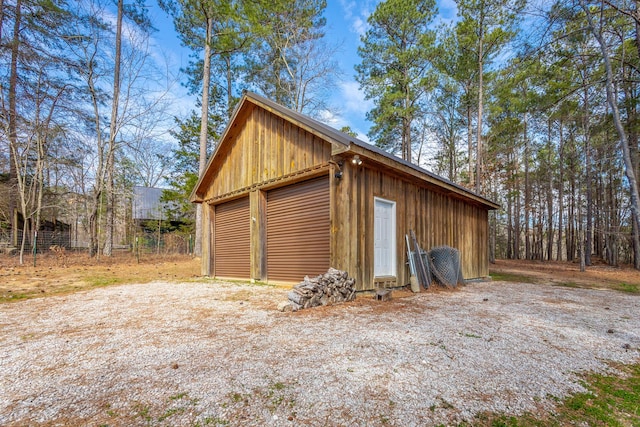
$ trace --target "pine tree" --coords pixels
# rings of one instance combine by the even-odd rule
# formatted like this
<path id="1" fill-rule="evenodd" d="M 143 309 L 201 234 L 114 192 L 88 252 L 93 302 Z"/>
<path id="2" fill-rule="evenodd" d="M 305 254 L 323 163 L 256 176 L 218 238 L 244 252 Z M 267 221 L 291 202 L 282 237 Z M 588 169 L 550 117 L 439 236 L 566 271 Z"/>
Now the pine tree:
<path id="1" fill-rule="evenodd" d="M 458 37 L 463 49 L 472 52 L 475 59 L 475 70 L 477 78 L 477 112 L 476 135 L 476 182 L 475 189 L 478 194 L 482 189 L 482 173 L 483 151 L 482 137 L 483 129 L 483 117 L 486 69 L 490 66 L 492 61 L 515 35 L 515 26 L 517 22 L 518 16 L 524 5 L 524 0 L 457 0 L 458 12 L 462 19 L 458 24 Z"/>
<path id="2" fill-rule="evenodd" d="M 245 13 L 251 28 L 252 38 L 251 48 L 245 52 L 245 69 L 247 85 L 276 102 L 299 112 L 314 115 L 327 108 L 327 101 L 339 69 L 334 57 L 336 50 L 324 42 L 324 28 L 327 20 L 322 16 L 327 5 L 325 0 L 258 0 L 254 2 L 247 2 Z"/>
<path id="3" fill-rule="evenodd" d="M 370 28 L 362 38 L 362 46 L 357 50 L 363 61 L 356 66 L 356 78 L 367 97 L 375 102 L 375 108 L 366 115 L 374 124 L 369 135 L 381 148 L 393 151 L 400 151 L 402 158 L 411 162 L 412 141 L 411 136 L 415 119 L 423 113 L 423 104 L 426 93 L 434 86 L 430 59 L 434 51 L 435 33 L 429 27 L 436 14 L 434 0 L 387 0 L 380 3 L 368 20 Z"/>
<path id="4" fill-rule="evenodd" d="M 199 141 L 198 172 L 199 177 L 204 172 L 211 143 L 208 133 L 209 125 L 208 121 L 212 78 L 212 59 L 226 58 L 236 47 L 234 42 L 238 40 L 237 34 L 240 27 L 234 24 L 239 20 L 237 12 L 238 5 L 232 0 L 162 0 L 159 5 L 173 16 L 175 27 L 183 44 L 193 50 L 196 58 L 200 58 L 202 66 L 192 67 L 199 78 L 192 80 L 196 87 L 202 87 L 200 99 L 201 104 Z M 196 208 L 196 227 L 194 253 L 200 256 L 202 248 L 202 205 L 198 204 Z M 228 93 L 229 100 L 233 99 L 231 93 Z M 229 104 L 226 111 L 230 111 Z"/>

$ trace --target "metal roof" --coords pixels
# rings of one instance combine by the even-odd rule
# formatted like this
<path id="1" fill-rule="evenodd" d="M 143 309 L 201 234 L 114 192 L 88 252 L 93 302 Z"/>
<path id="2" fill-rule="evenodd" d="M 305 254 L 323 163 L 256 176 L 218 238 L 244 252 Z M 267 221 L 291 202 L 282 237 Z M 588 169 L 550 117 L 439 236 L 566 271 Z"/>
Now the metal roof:
<path id="1" fill-rule="evenodd" d="M 163 214 L 163 204 L 160 200 L 163 189 L 159 188 L 135 186 L 133 188 L 132 213 L 132 218 L 135 220 L 166 219 L 166 214 Z"/>

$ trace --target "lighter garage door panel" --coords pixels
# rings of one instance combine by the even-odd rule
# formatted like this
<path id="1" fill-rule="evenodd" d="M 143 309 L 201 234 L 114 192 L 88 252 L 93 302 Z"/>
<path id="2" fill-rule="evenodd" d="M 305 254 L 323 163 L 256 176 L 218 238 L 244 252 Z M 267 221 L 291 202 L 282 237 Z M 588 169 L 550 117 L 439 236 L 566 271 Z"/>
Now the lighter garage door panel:
<path id="1" fill-rule="evenodd" d="M 302 280 L 305 275 L 313 276 L 326 272 L 329 267 L 330 255 L 330 213 L 329 180 L 327 176 L 270 191 L 267 195 L 267 273 L 269 281 L 297 282 Z"/>
<path id="2" fill-rule="evenodd" d="M 240 199 L 215 206 L 215 229 L 214 254 L 215 276 L 220 277 L 249 279 L 250 275 L 250 224 L 249 197 Z"/>

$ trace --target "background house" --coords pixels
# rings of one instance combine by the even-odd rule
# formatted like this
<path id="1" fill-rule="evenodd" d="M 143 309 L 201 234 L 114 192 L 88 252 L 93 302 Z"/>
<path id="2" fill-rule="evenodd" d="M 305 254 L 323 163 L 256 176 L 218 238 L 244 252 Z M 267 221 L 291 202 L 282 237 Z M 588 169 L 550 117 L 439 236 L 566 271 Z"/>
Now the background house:
<path id="1" fill-rule="evenodd" d="M 167 219 L 163 205 L 160 200 L 163 190 L 160 188 L 135 186 L 133 187 L 132 210 L 132 220 L 137 221 Z"/>
<path id="2" fill-rule="evenodd" d="M 136 228 L 149 228 L 148 222 L 153 223 L 152 228 L 156 228 L 158 222 L 165 222 L 165 226 L 171 228 L 176 228 L 185 223 L 186 219 L 175 214 L 177 209 L 173 202 L 165 202 L 161 200 L 162 194 L 164 190 L 162 188 L 134 186 L 131 203 L 132 219 Z"/>
<path id="3" fill-rule="evenodd" d="M 196 187 L 191 198 L 194 203 L 204 203 L 202 269 L 204 275 L 287 283 L 300 281 L 304 276 L 322 273 L 330 266 L 346 271 L 357 280 L 356 285 L 359 290 L 374 289 L 379 286 L 402 286 L 409 282 L 404 235 L 413 229 L 424 248 L 446 244 L 459 249 L 465 279 L 488 276 L 488 210 L 499 208 L 496 204 L 466 189 L 366 143 L 252 93 L 245 93 Z"/>
<path id="4" fill-rule="evenodd" d="M 163 189 L 151 187 L 134 186 L 131 201 L 131 216 L 132 220 L 131 245 L 137 250 L 143 250 L 147 252 L 166 253 L 192 253 L 193 241 L 189 219 L 176 214 L 177 210 L 174 203 L 161 201 Z"/>
<path id="5" fill-rule="evenodd" d="M 44 207 L 41 211 L 40 223 L 37 235 L 36 248 L 38 252 L 47 252 L 50 246 L 55 245 L 69 248 L 73 247 L 73 225 L 70 221 L 52 200 L 50 194 L 44 194 L 43 199 Z M 21 247 L 25 226 L 25 218 L 19 204 L 11 211 L 9 205 L 9 193 L 16 190 L 9 187 L 7 174 L 0 174 L 0 252 L 14 253 Z M 29 252 L 33 248 L 35 219 L 31 217 L 26 219 L 28 232 L 25 241 L 25 247 Z M 12 221 L 16 228 L 15 234 L 11 228 Z"/>

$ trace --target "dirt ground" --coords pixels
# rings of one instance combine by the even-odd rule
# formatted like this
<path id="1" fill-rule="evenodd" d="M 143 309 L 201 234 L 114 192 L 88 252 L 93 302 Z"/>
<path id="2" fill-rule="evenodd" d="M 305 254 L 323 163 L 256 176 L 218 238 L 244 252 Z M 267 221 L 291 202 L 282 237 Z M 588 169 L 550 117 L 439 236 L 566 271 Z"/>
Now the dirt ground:
<path id="1" fill-rule="evenodd" d="M 180 282 L 196 280 L 200 279 L 200 259 L 182 255 L 164 255 L 146 254 L 141 256 L 139 261 L 131 252 L 120 252 L 111 257 L 90 258 L 86 253 L 75 253 L 71 252 L 62 257 L 50 253 L 38 255 L 34 268 L 32 255 L 25 256 L 25 263 L 20 266 L 18 256 L 0 256 L 0 302 L 7 302 L 43 296 L 65 294 L 93 288 L 119 284 L 136 283 L 146 283 L 157 280 Z M 585 272 L 579 272 L 579 264 L 567 262 L 550 262 L 515 260 L 497 260 L 495 264 L 490 265 L 490 271 L 494 280 L 536 283 L 546 283 L 560 286 L 601 289 L 611 289 L 640 294 L 640 272 L 628 267 L 611 267 L 605 264 L 596 264 L 587 268 Z"/>
<path id="2" fill-rule="evenodd" d="M 139 260 L 129 252 L 120 252 L 111 257 L 90 258 L 86 253 L 75 253 L 71 252 L 62 257 L 50 253 L 37 255 L 35 267 L 31 254 L 25 257 L 25 263 L 20 265 L 18 256 L 0 256 L 0 301 L 14 301 L 41 296 L 65 294 L 82 290 L 118 284 L 135 283 L 147 283 L 155 280 L 174 281 L 188 281 L 200 277 L 200 260 L 190 256 L 178 255 L 141 255 Z"/>
<path id="3" fill-rule="evenodd" d="M 490 265 L 490 273 L 495 280 L 518 281 L 536 283 L 545 283 L 562 286 L 601 289 L 605 288 L 634 293 L 640 292 L 640 272 L 628 266 L 618 267 L 612 267 L 602 263 L 597 263 L 586 268 L 586 271 L 581 273 L 579 263 L 565 262 L 551 262 L 516 260 L 496 260 L 495 264 Z"/>

